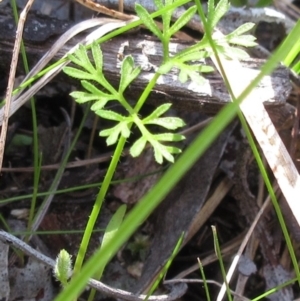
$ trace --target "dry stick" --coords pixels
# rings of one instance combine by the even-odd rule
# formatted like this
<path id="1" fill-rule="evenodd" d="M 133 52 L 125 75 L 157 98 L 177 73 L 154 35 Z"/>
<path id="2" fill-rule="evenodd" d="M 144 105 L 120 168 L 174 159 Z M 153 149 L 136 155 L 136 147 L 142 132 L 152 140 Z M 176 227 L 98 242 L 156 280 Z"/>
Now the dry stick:
<path id="1" fill-rule="evenodd" d="M 131 20 L 133 17 L 133 16 L 125 14 L 121 12 L 116 11 L 108 8 L 104 6 L 94 2 L 91 0 L 74 0 L 76 1 L 82 5 L 91 9 L 92 10 L 99 12 L 112 17 L 115 18 L 125 21 Z M 121 8 L 123 7 L 121 4 Z"/>
<path id="2" fill-rule="evenodd" d="M 6 99 L 3 117 L 2 128 L 0 138 L 0 173 L 3 161 L 5 145 L 9 117 L 10 107 L 14 83 L 16 72 L 22 37 L 25 21 L 28 13 L 34 1 L 35 0 L 29 0 L 26 5 L 22 12 L 21 12 L 16 33 L 16 37 L 13 52 L 8 83 L 7 88 L 6 95 Z"/>
<path id="3" fill-rule="evenodd" d="M 241 110 L 262 150 L 267 161 L 275 177 L 282 192 L 286 199 L 288 204 L 298 223 L 300 226 L 300 205 L 299 201 L 300 189 L 300 178 L 297 170 L 288 152 L 279 135 L 266 110 L 263 104 L 259 99 L 259 96 L 253 90 L 243 101 L 240 105 Z M 245 71 L 238 60 L 235 59 L 229 60 L 220 55 L 220 59 L 233 92 L 236 98 L 238 97 L 252 80 L 258 75 L 258 72 L 249 73 L 249 70 Z M 219 294 L 217 301 L 222 299 L 225 293 L 225 287 Z M 212 59 L 220 72 L 220 67 L 215 57 L 212 57 Z M 216 32 L 218 36 L 223 35 L 219 32 Z M 240 74 L 237 78 L 236 74 Z"/>
<path id="4" fill-rule="evenodd" d="M 55 264 L 54 260 L 37 251 L 21 240 L 10 234 L 4 231 L 0 231 L 0 240 L 5 243 L 13 246 L 23 251 L 26 255 L 34 257 L 37 260 L 50 267 L 50 268 L 54 268 Z M 141 301 L 146 299 L 146 295 L 135 295 L 129 292 L 122 290 L 113 288 L 91 278 L 87 284 L 95 289 L 113 298 L 131 301 Z M 180 283 L 171 286 L 171 292 L 167 295 L 152 296 L 147 299 L 153 301 L 171 301 L 179 299 L 183 295 L 184 295 L 187 289 L 187 284 Z"/>

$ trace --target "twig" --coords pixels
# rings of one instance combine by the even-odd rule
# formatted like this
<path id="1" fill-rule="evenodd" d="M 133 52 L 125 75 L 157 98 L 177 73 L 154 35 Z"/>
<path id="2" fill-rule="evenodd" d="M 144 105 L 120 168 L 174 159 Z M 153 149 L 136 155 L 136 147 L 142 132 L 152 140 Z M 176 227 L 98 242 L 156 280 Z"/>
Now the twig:
<path id="1" fill-rule="evenodd" d="M 0 231 L 0 240 L 21 250 L 27 255 L 32 257 L 53 269 L 55 265 L 55 261 L 52 259 L 40 253 L 21 240 L 10 234 L 4 231 Z M 93 279 L 89 279 L 88 285 L 101 292 L 109 296 L 114 298 L 118 298 L 129 301 L 141 301 L 146 299 L 146 295 L 135 295 L 129 292 L 122 290 L 113 288 Z M 187 289 L 187 285 L 183 283 L 179 283 L 171 286 L 171 291 L 169 294 L 165 295 L 152 296 L 147 299 L 153 301 L 172 301 L 178 299 L 183 295 L 184 295 Z"/>
<path id="2" fill-rule="evenodd" d="M 214 280 L 205 280 L 205 281 L 201 279 L 187 279 L 173 278 L 175 279 L 167 280 L 163 283 L 169 284 L 167 283 L 176 283 L 180 282 L 185 283 L 203 283 L 205 282 L 209 284 L 213 284 L 219 287 L 222 287 L 222 284 Z M 249 299 L 241 295 L 230 289 L 230 292 L 235 296 L 241 299 L 239 300 L 241 301 L 249 301 Z M 198 267 L 199 269 L 199 264 Z"/>
<path id="3" fill-rule="evenodd" d="M 115 18 L 125 21 L 130 20 L 134 17 L 115 10 L 110 9 L 104 6 L 94 2 L 91 0 L 74 0 L 76 1 L 82 5 L 93 10 L 112 17 Z M 121 10 L 123 8 L 122 4 L 121 6 Z"/>
<path id="4" fill-rule="evenodd" d="M 22 12 L 21 12 L 16 33 L 16 37 L 13 52 L 7 88 L 6 95 L 6 99 L 3 117 L 2 128 L 0 138 L 0 172 L 2 166 L 4 154 L 5 144 L 9 117 L 12 94 L 14 83 L 16 72 L 22 37 L 25 21 L 28 13 L 34 1 L 35 0 L 29 0 L 26 5 Z"/>

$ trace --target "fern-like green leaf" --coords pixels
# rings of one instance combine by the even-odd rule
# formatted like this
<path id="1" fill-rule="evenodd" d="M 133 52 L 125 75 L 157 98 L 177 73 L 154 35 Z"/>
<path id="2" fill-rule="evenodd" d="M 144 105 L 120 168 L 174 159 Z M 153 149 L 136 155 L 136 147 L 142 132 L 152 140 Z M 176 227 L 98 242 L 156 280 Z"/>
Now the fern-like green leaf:
<path id="1" fill-rule="evenodd" d="M 163 29 L 164 35 L 169 37 L 172 36 L 168 34 L 169 28 L 170 28 L 171 20 L 174 9 L 175 8 L 170 8 L 163 14 L 162 15 L 163 25 Z M 167 7 L 172 4 L 173 4 L 174 0 L 165 0 L 165 5 L 163 6 Z"/>
<path id="2" fill-rule="evenodd" d="M 212 20 L 215 8 L 215 1 L 213 0 L 209 0 L 207 4 L 207 21 L 209 24 L 210 20 Z"/>
<path id="3" fill-rule="evenodd" d="M 98 96 L 96 95 L 92 95 L 92 94 L 80 91 L 75 91 L 71 93 L 70 92 L 70 96 L 74 98 L 78 103 L 84 103 L 86 102 L 98 100 Z"/>
<path id="4" fill-rule="evenodd" d="M 202 60 L 207 57 L 209 56 L 207 52 L 208 51 L 200 51 L 196 50 L 192 52 L 187 52 L 181 55 L 180 53 L 177 55 L 175 55 L 174 60 L 177 61 L 183 62 L 190 61 L 198 61 Z"/>
<path id="5" fill-rule="evenodd" d="M 94 41 L 92 44 L 91 48 L 94 62 L 95 62 L 95 66 L 98 74 L 101 73 L 102 73 L 103 65 L 103 55 L 99 45 Z"/>
<path id="6" fill-rule="evenodd" d="M 77 57 L 78 57 L 81 62 L 81 67 L 85 69 L 92 74 L 95 74 L 96 72 L 96 70 L 92 64 L 90 58 L 88 56 L 87 51 L 83 45 L 79 45 L 79 48 L 76 52 Z"/>
<path id="7" fill-rule="evenodd" d="M 184 140 L 186 138 L 183 135 L 174 133 L 164 133 L 160 134 L 156 134 L 152 136 L 156 138 L 155 139 L 159 141 L 170 142 L 175 142 Z"/>
<path id="8" fill-rule="evenodd" d="M 63 69 L 64 72 L 71 77 L 78 79 L 93 80 L 94 78 L 94 76 L 87 72 L 76 68 L 65 66 Z"/>
<path id="9" fill-rule="evenodd" d="M 249 54 L 245 51 L 242 49 L 235 47 L 228 46 L 222 47 L 217 46 L 218 52 L 219 50 L 221 54 L 229 58 L 233 58 L 243 60 L 243 59 L 247 59 L 249 58 Z"/>
<path id="10" fill-rule="evenodd" d="M 91 110 L 95 112 L 104 108 L 104 107 L 107 103 L 109 101 L 113 99 L 107 98 L 100 98 L 100 99 L 98 98 L 96 102 L 91 106 Z"/>
<path id="11" fill-rule="evenodd" d="M 123 93 L 125 90 L 129 85 L 139 74 L 141 70 L 141 68 L 140 67 L 134 68 L 134 61 L 132 57 L 133 56 L 126 56 L 122 63 L 121 70 L 121 77 L 119 87 L 119 93 Z"/>
<path id="12" fill-rule="evenodd" d="M 146 27 L 155 35 L 161 40 L 163 39 L 162 34 L 160 30 L 154 21 L 151 17 L 147 10 L 142 6 L 140 4 L 136 3 L 135 5 L 135 9 L 137 14 Z"/>
<path id="13" fill-rule="evenodd" d="M 168 32 L 168 36 L 170 37 L 180 30 L 180 29 L 188 23 L 195 14 L 197 9 L 196 6 L 192 6 L 183 13 L 176 21 L 171 27 Z"/>
<path id="14" fill-rule="evenodd" d="M 106 105 L 108 101 L 116 99 L 112 96 L 110 97 L 106 97 L 108 98 L 103 97 L 99 98 L 99 96 L 97 100 L 91 107 L 91 110 L 97 112 L 99 110 L 103 109 L 105 105 Z"/>
<path id="15" fill-rule="evenodd" d="M 255 25 L 255 23 L 247 22 L 249 23 L 246 23 L 240 26 L 232 32 L 227 35 L 226 38 L 228 40 L 229 40 L 234 37 L 239 36 L 240 36 L 245 33 L 251 30 Z"/>
<path id="16" fill-rule="evenodd" d="M 228 41 L 229 43 L 234 44 L 241 46 L 248 47 L 252 47 L 257 45 L 256 41 L 255 43 L 256 38 L 254 36 L 250 35 L 244 35 L 240 36 L 233 37 L 229 40 Z"/>
<path id="17" fill-rule="evenodd" d="M 85 80 L 82 80 L 81 83 L 84 88 L 92 94 L 96 95 L 100 98 L 110 98 L 115 99 L 114 95 L 108 94 L 100 90 L 94 85 L 92 83 Z"/>
<path id="18" fill-rule="evenodd" d="M 122 122 L 125 120 L 129 120 L 127 118 L 113 111 L 109 110 L 97 110 L 95 113 L 99 116 L 103 118 L 104 119 L 112 120 Z"/>
<path id="19" fill-rule="evenodd" d="M 154 156 L 157 163 L 162 164 L 163 162 L 163 158 L 164 158 L 169 161 L 169 162 L 174 163 L 174 158 L 170 152 L 168 151 L 167 147 L 160 143 L 156 141 L 150 141 L 151 145 L 152 144 L 154 151 Z"/>
<path id="20" fill-rule="evenodd" d="M 211 30 L 212 32 L 214 28 L 220 20 L 225 14 L 229 9 L 230 5 L 228 1 L 229 0 L 220 0 L 215 8 L 214 6 L 214 2 L 213 0 L 209 0 L 209 2 L 211 1 L 212 3 L 209 3 L 208 6 L 210 8 L 210 12 L 209 10 L 208 15 L 207 20 Z"/>
<path id="21" fill-rule="evenodd" d="M 137 157 L 141 154 L 144 149 L 147 142 L 147 139 L 143 136 L 142 136 L 132 145 L 130 149 L 130 153 L 132 157 Z"/>
<path id="22" fill-rule="evenodd" d="M 121 135 L 126 138 L 127 138 L 130 136 L 130 132 L 128 128 L 128 122 L 126 121 L 118 123 L 116 126 L 115 126 L 109 129 L 102 130 L 99 134 L 102 137 L 108 137 L 106 140 L 107 146 L 112 145 L 116 143 L 120 135 Z"/>
<path id="23" fill-rule="evenodd" d="M 166 112 L 168 111 L 172 104 L 168 103 L 166 103 L 159 106 L 149 115 L 145 118 L 143 119 L 143 123 L 146 124 L 150 122 L 152 121 L 150 120 L 156 119 L 162 115 Z"/>
<path id="24" fill-rule="evenodd" d="M 185 65 L 180 67 L 180 72 L 178 77 L 180 82 L 183 83 L 187 82 L 187 81 L 189 78 L 195 83 L 199 85 L 203 85 L 205 82 L 205 78 L 199 74 L 196 70 L 192 70 L 194 69 L 193 66 Z M 196 67 L 197 69 L 197 66 Z"/>
<path id="25" fill-rule="evenodd" d="M 143 119 L 143 123 L 146 124 L 153 124 L 158 125 L 170 130 L 174 130 L 180 127 L 186 126 L 185 125 L 184 121 L 180 118 L 174 117 L 163 117 L 161 118 L 151 119 L 146 122 Z"/>
<path id="26" fill-rule="evenodd" d="M 88 73 L 94 74 L 95 70 L 89 59 L 87 55 L 86 50 L 83 45 L 79 45 L 79 48 L 72 54 L 68 54 L 68 59 L 76 65 L 77 65 L 88 71 Z"/>
<path id="27" fill-rule="evenodd" d="M 182 153 L 181 149 L 178 148 L 173 146 L 166 146 L 167 151 L 172 154 L 178 154 Z"/>
<path id="28" fill-rule="evenodd" d="M 197 68 L 198 72 L 205 73 L 213 72 L 214 70 L 215 69 L 211 66 L 205 65 L 197 65 Z"/>

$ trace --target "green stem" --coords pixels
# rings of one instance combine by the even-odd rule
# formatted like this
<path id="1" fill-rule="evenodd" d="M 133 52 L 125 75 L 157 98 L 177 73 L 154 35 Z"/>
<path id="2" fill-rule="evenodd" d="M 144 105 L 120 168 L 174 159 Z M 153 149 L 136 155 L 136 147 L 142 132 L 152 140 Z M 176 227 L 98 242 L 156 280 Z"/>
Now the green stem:
<path id="1" fill-rule="evenodd" d="M 218 259 L 222 276 L 224 282 L 226 287 L 227 297 L 229 301 L 231 301 L 233 300 L 231 294 L 228 282 L 226 276 L 226 272 L 223 261 L 219 243 L 217 234 L 216 227 L 214 226 L 212 226 L 213 237 L 214 243 L 215 252 Z"/>
<path id="2" fill-rule="evenodd" d="M 81 242 L 78 254 L 75 261 L 74 270 L 73 274 L 76 275 L 81 269 L 83 262 L 93 229 L 97 219 L 103 202 L 111 182 L 118 163 L 120 159 L 126 140 L 124 137 L 120 137 L 116 148 L 102 185 L 98 194 L 90 216 L 87 224 L 86 229 Z"/>
<path id="3" fill-rule="evenodd" d="M 119 140 L 107 172 L 104 179 L 103 183 L 98 194 L 90 216 L 87 224 L 86 229 L 81 242 L 78 254 L 75 261 L 74 270 L 73 274 L 74 276 L 80 272 L 86 253 L 87 249 L 91 236 L 94 227 L 102 206 L 105 197 L 112 180 L 117 165 L 119 161 L 124 148 L 126 142 L 125 138 L 121 136 Z M 141 96 L 134 109 L 134 113 L 138 113 L 141 108 L 155 85 L 160 75 L 161 74 L 156 73 L 143 92 Z M 131 127 L 132 123 L 128 126 Z"/>

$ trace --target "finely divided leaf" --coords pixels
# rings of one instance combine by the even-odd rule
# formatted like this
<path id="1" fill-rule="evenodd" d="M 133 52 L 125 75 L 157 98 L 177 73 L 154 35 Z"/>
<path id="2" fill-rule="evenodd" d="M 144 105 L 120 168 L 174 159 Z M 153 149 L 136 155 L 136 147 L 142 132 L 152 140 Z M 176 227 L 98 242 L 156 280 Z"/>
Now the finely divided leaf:
<path id="1" fill-rule="evenodd" d="M 79 91 L 75 91 L 71 93 L 70 92 L 70 96 L 77 100 L 75 101 L 79 103 L 84 103 L 90 101 L 98 100 L 99 97 L 97 95 L 93 95 L 89 93 Z"/>
<path id="2" fill-rule="evenodd" d="M 168 111 L 172 104 L 168 103 L 161 105 L 154 110 L 150 115 L 143 119 L 143 123 L 146 124 L 150 122 L 151 124 L 151 120 L 155 119 L 159 117 L 167 111 Z"/>
<path id="3" fill-rule="evenodd" d="M 215 9 L 215 5 L 214 0 L 209 0 L 207 4 L 207 22 L 211 22 L 209 21 L 212 20 Z"/>
<path id="4" fill-rule="evenodd" d="M 213 30 L 219 21 L 225 14 L 229 9 L 230 5 L 228 2 L 228 0 L 220 0 L 216 7 L 210 10 L 209 15 L 207 16 L 209 24 L 211 30 Z M 211 0 L 208 2 L 213 1 Z M 210 5 L 209 6 L 210 8 Z"/>
<path id="5" fill-rule="evenodd" d="M 79 58 L 82 62 L 83 63 L 82 67 L 89 71 L 91 73 L 95 73 L 96 71 L 96 70 L 92 64 L 90 59 L 87 54 L 87 51 L 83 45 L 80 45 L 79 48 L 78 54 L 77 54 Z"/>
<path id="6" fill-rule="evenodd" d="M 170 37 L 180 30 L 183 26 L 184 26 L 189 22 L 196 12 L 197 9 L 196 6 L 193 6 L 191 7 L 183 13 L 171 27 L 169 30 L 168 34 Z"/>
<path id="7" fill-rule="evenodd" d="M 104 130 L 99 133 L 100 136 L 104 137 L 108 136 L 108 138 L 106 140 L 107 145 L 112 145 L 116 143 L 119 137 L 119 135 L 121 135 L 126 138 L 128 138 L 130 134 L 130 132 L 128 128 L 128 123 L 129 122 L 125 121 L 117 124 L 116 126 L 109 129 Z"/>
<path id="8" fill-rule="evenodd" d="M 198 69 L 197 67 L 198 72 L 206 73 L 211 72 L 215 71 L 213 70 L 215 69 L 211 66 L 205 65 L 198 65 Z"/>
<path id="9" fill-rule="evenodd" d="M 113 111 L 109 110 L 97 110 L 96 113 L 99 116 L 105 119 L 117 121 L 123 122 L 123 121 L 127 120 L 127 118 Z"/>
<path id="10" fill-rule="evenodd" d="M 255 25 L 255 23 L 247 22 L 249 23 L 246 23 L 240 26 L 232 32 L 227 35 L 226 38 L 227 40 L 233 37 L 242 35 L 243 34 L 246 32 L 247 32 L 252 29 Z"/>
<path id="11" fill-rule="evenodd" d="M 178 154 L 182 153 L 181 149 L 178 148 L 173 146 L 166 146 L 166 149 L 170 152 L 168 153 L 174 154 Z"/>
<path id="12" fill-rule="evenodd" d="M 252 47 L 257 45 L 256 41 L 255 43 L 256 38 L 254 36 L 250 35 L 244 35 L 240 36 L 233 37 L 229 40 L 228 41 L 229 43 L 234 44 L 241 46 L 248 47 Z"/>
<path id="13" fill-rule="evenodd" d="M 136 3 L 135 5 L 135 9 L 137 14 L 146 27 L 155 35 L 161 40 L 162 40 L 162 34 L 158 27 L 154 21 L 151 17 L 147 10 L 142 6 L 140 4 Z"/>
<path id="14" fill-rule="evenodd" d="M 74 78 L 79 79 L 93 80 L 94 78 L 94 76 L 89 73 L 85 72 L 87 71 L 82 71 L 82 70 L 66 66 L 68 67 L 64 67 L 63 70 L 66 74 Z"/>
<path id="15" fill-rule="evenodd" d="M 158 142 L 150 141 L 150 142 L 153 146 L 154 150 L 154 154 L 156 162 L 160 164 L 162 164 L 164 158 L 170 162 L 174 163 L 174 158 L 168 150 L 166 146 L 163 145 Z"/>
<path id="16" fill-rule="evenodd" d="M 94 41 L 92 44 L 91 48 L 93 56 L 94 61 L 95 63 L 96 69 L 98 73 L 102 73 L 103 63 L 103 55 L 100 46 Z"/>
<path id="17" fill-rule="evenodd" d="M 119 87 L 119 93 L 123 93 L 125 90 L 129 85 L 139 74 L 141 70 L 141 68 L 140 67 L 134 68 L 134 61 L 132 57 L 133 56 L 126 56 L 122 63 L 121 70 L 121 77 Z"/>
<path id="18" fill-rule="evenodd" d="M 161 134 L 156 134 L 152 136 L 155 137 L 156 140 L 161 141 L 169 141 L 167 142 L 181 141 L 185 139 L 185 137 L 183 135 L 170 133 L 165 133 Z"/>
<path id="19" fill-rule="evenodd" d="M 132 146 L 130 149 L 130 153 L 132 156 L 133 157 L 138 157 L 144 149 L 147 141 L 147 139 L 143 136 L 137 140 Z"/>
<path id="20" fill-rule="evenodd" d="M 105 97 L 103 98 L 108 98 L 113 96 L 110 94 L 108 94 L 100 90 L 95 86 L 89 82 L 85 80 L 82 80 L 81 83 L 84 88 L 92 94 L 96 95 L 100 98 Z"/>
<path id="21" fill-rule="evenodd" d="M 161 126 L 170 130 L 174 130 L 180 127 L 186 126 L 185 125 L 184 121 L 180 118 L 172 117 L 166 117 L 162 118 L 151 119 L 146 122 L 143 119 L 143 123 L 146 124 L 155 124 Z"/>
<path id="22" fill-rule="evenodd" d="M 249 54 L 245 51 L 242 49 L 235 47 L 224 47 L 221 53 L 229 58 L 231 58 L 240 59 L 240 60 L 249 58 Z"/>
<path id="23" fill-rule="evenodd" d="M 110 98 L 100 98 L 102 99 L 97 99 L 97 103 L 96 101 L 91 107 L 91 110 L 94 111 L 100 110 L 105 106 L 108 101 L 113 100 Z"/>
<path id="24" fill-rule="evenodd" d="M 174 9 L 175 8 L 168 8 L 168 4 L 169 5 L 173 4 L 173 0 L 165 0 L 165 6 L 167 9 L 167 11 L 166 12 L 162 14 L 163 26 L 163 30 L 164 34 L 168 34 L 168 33 L 170 26 L 172 16 Z M 171 36 L 170 34 L 169 36 Z"/>
<path id="25" fill-rule="evenodd" d="M 205 81 L 205 78 L 199 74 L 196 70 L 194 70 L 193 66 L 185 65 L 185 66 L 180 68 L 179 79 L 181 83 L 185 83 L 188 79 L 189 78 L 195 83 L 199 85 L 203 85 Z"/>
<path id="26" fill-rule="evenodd" d="M 186 52 L 182 54 L 179 53 L 179 54 L 174 57 L 174 60 L 182 62 L 191 61 L 199 61 L 209 56 L 207 51 L 202 51 L 196 50 L 192 52 Z"/>

